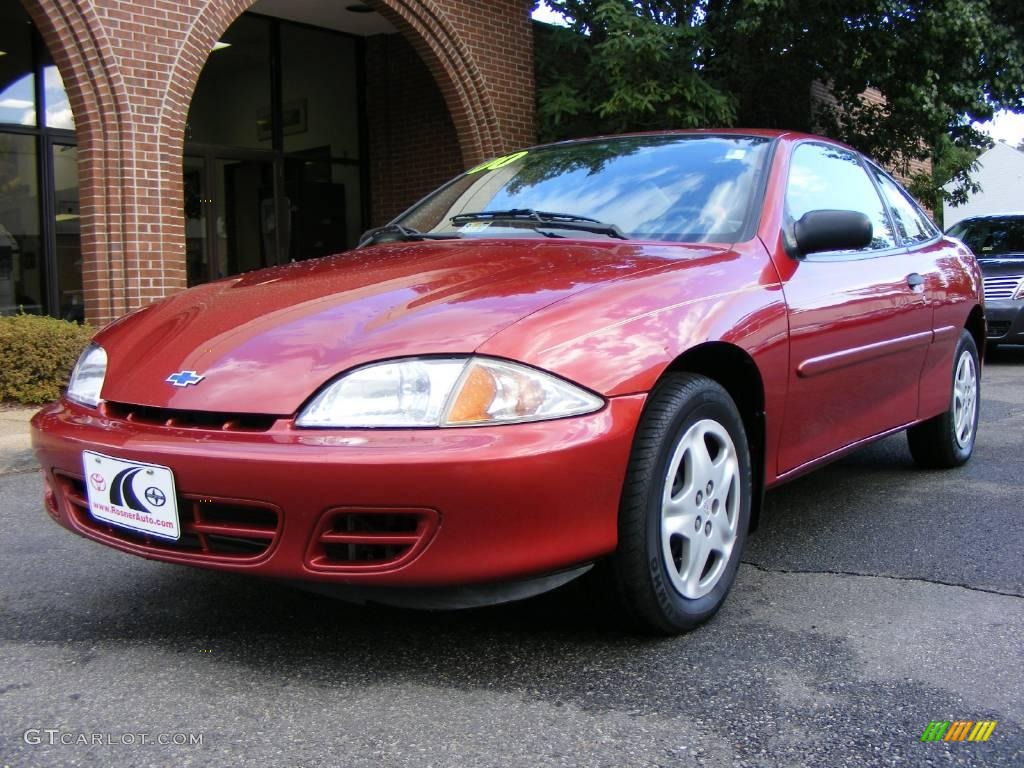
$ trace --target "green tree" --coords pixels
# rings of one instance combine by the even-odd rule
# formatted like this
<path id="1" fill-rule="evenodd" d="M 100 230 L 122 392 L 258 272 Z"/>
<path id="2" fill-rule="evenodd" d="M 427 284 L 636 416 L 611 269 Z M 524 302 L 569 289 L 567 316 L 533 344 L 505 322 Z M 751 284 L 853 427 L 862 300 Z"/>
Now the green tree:
<path id="1" fill-rule="evenodd" d="M 912 160 L 932 159 L 934 172 L 912 178 L 914 189 L 933 206 L 945 199 L 962 200 L 971 187 L 969 174 L 977 154 L 992 142 L 971 123 L 990 119 L 996 110 L 1024 111 L 1024 4 L 1009 0 L 551 0 L 547 3 L 563 16 L 568 28 L 541 30 L 537 44 L 538 113 L 542 138 L 551 139 L 622 130 L 736 125 L 820 132 L 845 141 L 908 176 Z M 823 83 L 831 97 L 814 101 L 810 94 L 814 83 Z M 870 86 L 885 94 L 885 102 L 861 98 Z M 942 189 L 952 179 L 952 193 Z"/>

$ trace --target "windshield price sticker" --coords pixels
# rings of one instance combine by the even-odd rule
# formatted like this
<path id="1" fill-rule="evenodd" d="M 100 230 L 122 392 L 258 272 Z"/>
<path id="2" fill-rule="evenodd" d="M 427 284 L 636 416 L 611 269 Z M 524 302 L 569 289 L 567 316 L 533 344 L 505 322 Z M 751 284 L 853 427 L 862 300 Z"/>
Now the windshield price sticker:
<path id="1" fill-rule="evenodd" d="M 526 156 L 529 152 L 524 150 L 487 161 L 467 171 L 466 174 L 472 174 L 484 171 L 490 171 L 497 170 L 510 164 Z"/>

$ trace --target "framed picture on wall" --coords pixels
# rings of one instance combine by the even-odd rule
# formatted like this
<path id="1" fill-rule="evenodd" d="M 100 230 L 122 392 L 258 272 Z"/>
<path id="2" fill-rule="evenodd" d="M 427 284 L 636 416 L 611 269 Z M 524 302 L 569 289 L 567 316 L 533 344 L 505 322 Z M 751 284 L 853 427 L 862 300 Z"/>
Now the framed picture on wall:
<path id="1" fill-rule="evenodd" d="M 305 133 L 308 127 L 307 120 L 307 99 L 296 99 L 285 102 L 282 106 L 281 121 L 283 135 L 290 135 Z M 257 138 L 261 141 L 269 141 L 272 137 L 272 117 L 270 108 L 260 113 L 257 119 Z"/>

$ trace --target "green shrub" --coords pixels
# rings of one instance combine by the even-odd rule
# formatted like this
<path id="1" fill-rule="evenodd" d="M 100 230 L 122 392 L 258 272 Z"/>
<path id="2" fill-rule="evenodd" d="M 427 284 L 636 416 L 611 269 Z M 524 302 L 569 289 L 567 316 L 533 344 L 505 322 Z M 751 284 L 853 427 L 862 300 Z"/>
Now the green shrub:
<path id="1" fill-rule="evenodd" d="M 0 316 L 0 401 L 12 400 L 24 404 L 39 404 L 57 399 L 68 382 L 72 367 L 93 334 L 92 327 L 41 316 L 21 314 L 12 316 Z"/>

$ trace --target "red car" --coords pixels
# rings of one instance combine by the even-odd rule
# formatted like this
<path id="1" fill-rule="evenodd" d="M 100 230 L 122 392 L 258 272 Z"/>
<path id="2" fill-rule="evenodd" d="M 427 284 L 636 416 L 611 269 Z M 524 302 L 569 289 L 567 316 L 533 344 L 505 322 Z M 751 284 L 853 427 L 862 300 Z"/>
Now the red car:
<path id="1" fill-rule="evenodd" d="M 627 614 L 657 632 L 692 629 L 719 609 L 730 587 L 765 490 L 878 438 L 907 429 L 911 453 L 925 467 L 954 467 L 971 457 L 978 422 L 979 352 L 986 336 L 980 270 L 968 249 L 942 235 L 891 177 L 853 150 L 819 137 L 768 131 L 698 131 L 599 138 L 531 148 L 485 163 L 454 179 L 387 226 L 369 232 L 355 252 L 255 272 L 196 287 L 133 313 L 100 331 L 77 365 L 65 397 L 33 418 L 34 447 L 46 475 L 45 507 L 58 523 L 87 538 L 151 559 L 319 585 L 356 599 L 426 606 L 462 606 L 519 598 L 562 584 L 597 564 Z"/>

